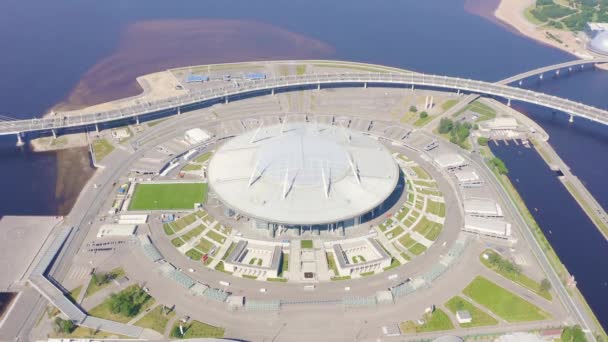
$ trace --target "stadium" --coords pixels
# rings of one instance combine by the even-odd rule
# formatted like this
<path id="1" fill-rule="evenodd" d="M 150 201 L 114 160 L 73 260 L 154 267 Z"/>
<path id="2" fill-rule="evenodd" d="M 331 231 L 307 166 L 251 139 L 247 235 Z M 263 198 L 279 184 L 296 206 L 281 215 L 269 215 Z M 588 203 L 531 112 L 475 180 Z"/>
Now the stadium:
<path id="1" fill-rule="evenodd" d="M 389 150 L 376 139 L 340 126 L 306 123 L 283 124 L 261 127 L 230 139 L 215 151 L 208 168 L 208 180 L 211 191 L 225 207 L 228 216 L 240 215 L 250 218 L 256 228 L 267 229 L 272 237 L 278 229 L 291 228 L 299 230 L 326 231 L 344 234 L 345 228 L 357 226 L 382 214 L 398 201 L 404 189 L 404 177 Z"/>

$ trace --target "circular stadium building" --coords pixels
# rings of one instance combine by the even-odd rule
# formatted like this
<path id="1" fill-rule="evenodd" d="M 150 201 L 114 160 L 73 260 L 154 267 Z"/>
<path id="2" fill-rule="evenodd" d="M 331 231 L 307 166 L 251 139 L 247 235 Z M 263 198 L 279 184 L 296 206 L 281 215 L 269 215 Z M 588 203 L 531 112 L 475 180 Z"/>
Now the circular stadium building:
<path id="1" fill-rule="evenodd" d="M 608 56 L 608 31 L 604 31 L 599 33 L 588 43 L 588 49 L 595 53 Z"/>
<path id="2" fill-rule="evenodd" d="M 242 215 L 251 218 L 257 228 L 267 229 L 272 236 L 279 228 L 293 228 L 301 230 L 326 230 L 344 233 L 344 228 L 354 226 L 380 215 L 398 200 L 404 187 L 403 176 L 392 155 L 379 141 L 366 135 L 337 126 L 307 123 L 293 123 L 263 127 L 232 138 L 215 151 L 208 168 L 208 181 L 211 190 L 227 208 L 229 213 Z"/>

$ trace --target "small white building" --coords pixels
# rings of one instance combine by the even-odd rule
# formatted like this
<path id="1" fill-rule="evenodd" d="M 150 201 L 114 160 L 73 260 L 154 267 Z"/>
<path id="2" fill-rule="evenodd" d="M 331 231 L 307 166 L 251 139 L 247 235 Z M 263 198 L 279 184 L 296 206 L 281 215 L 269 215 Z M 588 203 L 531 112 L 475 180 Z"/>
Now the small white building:
<path id="1" fill-rule="evenodd" d="M 463 229 L 465 231 L 483 235 L 506 239 L 510 236 L 511 232 L 511 224 L 502 220 L 498 219 L 494 219 L 478 217 L 477 216 L 465 215 L 465 223 Z"/>
<path id="2" fill-rule="evenodd" d="M 242 239 L 237 244 L 235 248 L 224 262 L 224 269 L 237 275 L 245 275 L 266 278 L 277 278 L 279 272 L 282 260 L 282 248 L 279 246 L 274 246 L 251 243 Z"/>
<path id="3" fill-rule="evenodd" d="M 148 215 L 144 214 L 126 214 L 124 215 L 120 215 L 118 222 L 118 224 L 123 225 L 134 225 L 143 224 L 147 223 Z"/>
<path id="4" fill-rule="evenodd" d="M 474 198 L 464 199 L 464 210 L 465 214 L 473 216 L 486 217 L 503 217 L 503 213 L 502 209 L 498 203 L 491 199 Z"/>
<path id="5" fill-rule="evenodd" d="M 112 237 L 125 237 L 134 235 L 137 225 L 131 224 L 105 224 L 100 227 L 97 234 L 97 238 Z"/>
<path id="6" fill-rule="evenodd" d="M 459 154 L 455 153 L 449 154 L 443 154 L 436 157 L 434 159 L 435 164 L 441 168 L 446 169 L 449 171 L 454 171 L 459 169 L 467 165 L 468 165 L 464 157 Z"/>
<path id="7" fill-rule="evenodd" d="M 454 174 L 458 182 L 461 187 L 466 188 L 479 187 L 483 185 L 483 181 L 475 171 L 469 170 L 462 170 L 460 171 L 455 171 Z"/>
<path id="8" fill-rule="evenodd" d="M 363 273 L 380 271 L 384 268 L 389 267 L 392 259 L 380 245 L 377 241 L 371 238 L 360 238 L 347 241 L 344 241 L 333 244 L 332 249 L 336 259 L 336 265 L 338 272 L 337 276 L 346 276 Z"/>
<path id="9" fill-rule="evenodd" d="M 196 145 L 206 141 L 210 139 L 211 137 L 212 136 L 205 131 L 199 128 L 194 128 L 185 132 L 185 136 L 184 137 L 186 141 L 187 142 L 192 145 Z"/>
<path id="10" fill-rule="evenodd" d="M 492 120 L 488 121 L 486 125 L 489 130 L 494 131 L 510 131 L 518 129 L 518 124 L 515 118 L 511 117 L 497 117 Z"/>
<path id="11" fill-rule="evenodd" d="M 465 310 L 460 310 L 456 312 L 456 317 L 459 324 L 463 324 L 470 323 L 472 322 L 472 318 L 469 311 Z"/>

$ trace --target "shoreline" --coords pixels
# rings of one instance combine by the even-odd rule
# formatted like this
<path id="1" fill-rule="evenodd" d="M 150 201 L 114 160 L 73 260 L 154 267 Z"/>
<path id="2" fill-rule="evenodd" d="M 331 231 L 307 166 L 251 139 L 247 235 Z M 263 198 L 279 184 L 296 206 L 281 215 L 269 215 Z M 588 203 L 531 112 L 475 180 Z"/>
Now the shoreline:
<path id="1" fill-rule="evenodd" d="M 597 57 L 586 49 L 584 40 L 575 33 L 569 31 L 546 28 L 543 28 L 530 22 L 525 18 L 524 11 L 535 3 L 535 0 L 500 0 L 492 15 L 501 23 L 508 26 L 517 33 L 528 38 L 549 46 L 556 48 L 582 59 L 589 59 Z"/>

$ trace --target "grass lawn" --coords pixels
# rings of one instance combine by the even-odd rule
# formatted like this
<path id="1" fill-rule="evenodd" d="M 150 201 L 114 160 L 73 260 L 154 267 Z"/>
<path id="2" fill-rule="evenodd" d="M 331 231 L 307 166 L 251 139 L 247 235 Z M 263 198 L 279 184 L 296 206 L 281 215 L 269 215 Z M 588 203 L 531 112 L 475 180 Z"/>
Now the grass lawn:
<path id="1" fill-rule="evenodd" d="M 401 226 L 397 226 L 397 227 L 393 229 L 386 233 L 387 238 L 391 239 L 398 236 L 405 231 L 403 229 Z"/>
<path id="2" fill-rule="evenodd" d="M 204 255 L 195 249 L 190 249 L 184 254 L 192 260 L 200 261 L 202 257 Z"/>
<path id="3" fill-rule="evenodd" d="M 437 188 L 437 183 L 434 181 L 427 181 L 421 180 L 417 180 L 413 182 L 416 185 L 422 186 L 424 187 Z"/>
<path id="4" fill-rule="evenodd" d="M 197 226 L 181 236 L 184 241 L 188 241 L 193 238 L 201 234 L 205 228 L 203 225 L 198 225 L 200 226 Z"/>
<path id="5" fill-rule="evenodd" d="M 301 248 L 304 249 L 312 249 L 313 247 L 313 241 L 311 240 L 301 240 Z"/>
<path id="6" fill-rule="evenodd" d="M 304 75 L 306 72 L 306 65 L 297 65 L 296 68 L 296 74 L 299 75 Z"/>
<path id="7" fill-rule="evenodd" d="M 437 239 L 442 229 L 442 225 L 438 223 L 429 220 L 425 217 L 423 217 L 414 228 L 414 230 L 424 236 L 428 239 L 433 241 Z"/>
<path id="8" fill-rule="evenodd" d="M 195 222 L 198 217 L 197 213 L 196 212 L 185 216 L 175 221 L 170 224 L 174 231 L 177 232 L 183 229 L 191 224 Z"/>
<path id="9" fill-rule="evenodd" d="M 94 141 L 93 140 L 92 146 L 95 159 L 98 162 L 102 160 L 109 154 L 114 150 L 114 146 L 109 142 L 105 139 L 99 139 Z"/>
<path id="10" fill-rule="evenodd" d="M 204 238 L 201 238 L 198 245 L 196 247 L 206 253 L 208 253 L 215 245 L 211 242 L 208 240 Z"/>
<path id="11" fill-rule="evenodd" d="M 369 276 L 375 274 L 375 272 L 373 271 L 368 272 L 360 273 L 360 276 L 365 277 L 365 276 Z"/>
<path id="12" fill-rule="evenodd" d="M 210 158 L 212 155 L 212 153 L 210 152 L 208 152 L 201 155 L 195 159 L 194 158 L 194 162 L 199 163 L 203 163 L 210 159 Z"/>
<path id="13" fill-rule="evenodd" d="M 467 111 L 471 111 L 479 115 L 475 122 L 479 122 L 488 120 L 492 119 L 496 117 L 496 111 L 491 107 L 485 104 L 478 101 L 475 101 L 467 106 L 453 116 L 457 116 Z"/>
<path id="14" fill-rule="evenodd" d="M 415 255 L 419 255 L 423 253 L 426 249 L 426 247 L 412 239 L 409 233 L 400 238 L 398 241 L 413 254 Z"/>
<path id="15" fill-rule="evenodd" d="M 215 266 L 215 270 L 223 272 L 228 274 L 232 274 L 233 273 L 226 270 L 225 270 L 224 266 L 224 262 L 222 261 L 221 261 Z"/>
<path id="16" fill-rule="evenodd" d="M 187 164 L 186 166 L 182 168 L 182 171 L 197 171 L 202 169 L 202 165 L 198 164 Z"/>
<path id="17" fill-rule="evenodd" d="M 163 226 L 163 230 L 166 235 L 170 235 L 174 234 L 174 231 L 169 223 L 164 223 Z"/>
<path id="18" fill-rule="evenodd" d="M 433 313 L 425 314 L 424 319 L 425 323 L 421 325 L 416 325 L 413 321 L 408 321 L 400 323 L 400 327 L 403 333 L 411 333 L 416 332 L 416 333 L 437 331 L 448 330 L 454 329 L 454 326 L 448 315 L 442 310 L 437 307 Z"/>
<path id="19" fill-rule="evenodd" d="M 398 212 L 395 217 L 398 221 L 402 221 L 408 213 L 409 212 L 409 208 L 405 206 L 403 206 Z"/>
<path id="20" fill-rule="evenodd" d="M 417 177 L 421 179 L 425 179 L 430 180 L 431 178 L 428 174 L 422 167 L 418 166 L 413 166 L 411 169 L 416 173 Z"/>
<path id="21" fill-rule="evenodd" d="M 168 183 L 164 184 L 137 184 L 128 210 L 160 210 L 183 209 L 192 209 L 195 203 L 204 203 L 207 195 L 207 184 L 203 183 Z"/>
<path id="22" fill-rule="evenodd" d="M 236 246 L 236 243 L 232 242 L 227 250 L 221 259 L 221 260 L 225 260 L 232 252 Z"/>
<path id="23" fill-rule="evenodd" d="M 76 302 L 79 295 L 83 287 L 82 285 L 75 288 L 68 293 L 68 295 L 72 300 L 72 301 Z"/>
<path id="24" fill-rule="evenodd" d="M 184 324 L 184 335 L 182 336 L 180 332 L 179 326 L 179 322 L 175 323 L 171 330 L 170 336 L 176 338 L 184 339 L 197 338 L 223 338 L 224 334 L 224 328 L 217 327 L 210 325 L 197 321 L 192 321 Z"/>
<path id="25" fill-rule="evenodd" d="M 386 271 L 394 268 L 398 266 L 400 266 L 401 263 L 395 258 L 392 258 L 390 266 L 384 268 L 384 271 Z"/>
<path id="26" fill-rule="evenodd" d="M 175 316 L 175 312 L 171 311 L 167 314 L 163 314 L 161 311 L 163 306 L 159 305 L 140 319 L 134 325 L 145 328 L 148 328 L 156 331 L 160 333 L 160 334 L 164 334 L 165 328 L 170 319 Z"/>
<path id="27" fill-rule="evenodd" d="M 88 312 L 92 316 L 104 319 L 125 323 L 129 322 L 136 315 L 132 316 L 127 316 L 120 313 L 112 313 L 110 306 L 110 297 L 108 297 L 100 304 L 95 307 Z M 144 310 L 154 304 L 154 300 L 152 297 L 148 296 L 148 298 L 143 304 L 140 308 L 139 312 L 146 311 Z M 138 287 L 138 285 L 132 285 L 120 292 L 132 290 L 133 287 Z"/>
<path id="28" fill-rule="evenodd" d="M 211 230 L 206 233 L 206 236 L 215 241 L 221 244 L 223 244 L 226 238 L 220 234 L 214 231 Z"/>
<path id="29" fill-rule="evenodd" d="M 282 259 L 281 266 L 279 271 L 278 276 L 281 277 L 283 276 L 284 272 L 288 271 L 289 267 L 289 254 L 283 253 L 282 254 Z"/>
<path id="30" fill-rule="evenodd" d="M 483 326 L 489 326 L 498 324 L 497 320 L 474 305 L 468 301 L 459 296 L 455 296 L 445 303 L 445 307 L 447 307 L 454 315 L 458 311 L 462 310 L 466 310 L 471 314 L 472 322 L 468 323 L 458 324 L 462 327 L 465 328 Z"/>
<path id="31" fill-rule="evenodd" d="M 171 242 L 176 248 L 178 248 L 185 244 L 185 242 L 181 237 L 178 237 L 171 240 Z"/>
<path id="32" fill-rule="evenodd" d="M 286 282 L 289 281 L 285 278 L 267 278 L 267 281 L 274 282 Z"/>
<path id="33" fill-rule="evenodd" d="M 99 291 L 112 284 L 111 280 L 105 283 L 103 283 L 98 285 L 91 279 L 87 287 L 85 295 L 85 298 L 91 296 Z M 113 279 L 117 279 L 122 277 L 126 274 L 122 268 L 115 268 L 109 272 L 109 278 Z"/>
<path id="34" fill-rule="evenodd" d="M 333 270 L 335 276 L 339 276 L 338 270 L 336 265 L 334 257 L 332 253 L 326 253 L 328 268 L 331 270 Z"/>
<path id="35" fill-rule="evenodd" d="M 351 279 L 351 276 L 349 275 L 345 276 L 336 276 L 331 278 L 332 281 L 349 280 Z"/>
<path id="36" fill-rule="evenodd" d="M 480 256 L 480 260 L 482 264 L 491 269 L 497 273 L 510 280 L 532 291 L 548 300 L 553 300 L 550 292 L 546 291 L 542 291 L 539 283 L 525 275 L 520 272 L 519 273 L 509 272 L 502 270 L 497 267 L 493 265 L 487 260 L 483 258 L 483 254 L 495 254 L 497 253 L 491 250 L 485 250 Z"/>
<path id="37" fill-rule="evenodd" d="M 393 224 L 393 220 L 391 219 L 386 220 L 386 221 L 379 225 L 380 230 L 384 232 L 385 230 Z"/>
<path id="38" fill-rule="evenodd" d="M 258 277 L 259 276 L 255 276 L 246 274 L 242 274 L 242 277 L 248 279 L 256 280 Z"/>
<path id="39" fill-rule="evenodd" d="M 543 320 L 548 318 L 548 314 L 544 312 L 539 308 L 527 301 L 490 281 L 478 275 L 462 292 L 470 297 L 476 302 L 484 306 L 503 319 L 509 322 L 519 322 Z"/>
<path id="40" fill-rule="evenodd" d="M 427 200 L 427 207 L 426 212 L 433 214 L 440 217 L 445 217 L 445 211 L 446 211 L 444 203 L 436 202 L 431 200 Z"/>
<path id="41" fill-rule="evenodd" d="M 417 127 L 421 127 L 424 126 L 434 119 L 437 116 L 429 115 L 424 118 L 420 118 L 420 117 L 415 121 L 413 125 Z"/>
<path id="42" fill-rule="evenodd" d="M 129 337 L 107 332 L 103 331 L 99 331 L 86 327 L 79 326 L 69 334 L 55 334 L 54 332 L 49 335 L 53 338 L 76 339 L 124 339 L 122 338 L 128 339 Z"/>
<path id="43" fill-rule="evenodd" d="M 456 99 L 451 99 L 446 101 L 441 104 L 441 108 L 444 110 L 442 111 L 446 111 L 450 109 L 454 106 L 460 101 Z"/>

